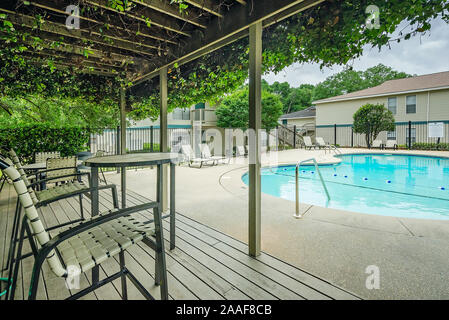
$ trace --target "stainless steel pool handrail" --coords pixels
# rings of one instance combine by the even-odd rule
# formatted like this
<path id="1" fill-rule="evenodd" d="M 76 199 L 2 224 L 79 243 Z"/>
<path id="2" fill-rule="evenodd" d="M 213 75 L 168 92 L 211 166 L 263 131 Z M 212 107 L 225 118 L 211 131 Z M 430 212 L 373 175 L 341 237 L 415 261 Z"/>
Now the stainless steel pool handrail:
<path id="1" fill-rule="evenodd" d="M 295 212 L 294 218 L 302 218 L 302 215 L 300 215 L 299 210 L 299 183 L 298 185 L 299 177 L 299 167 L 304 163 L 310 162 L 312 161 L 318 174 L 326 194 L 328 201 L 330 201 L 330 196 L 326 185 L 324 180 L 322 176 L 317 162 L 315 158 L 310 158 L 312 159 L 302 160 L 297 162 L 295 170 L 295 199 L 296 203 Z"/>
<path id="2" fill-rule="evenodd" d="M 327 145 L 325 148 L 325 154 L 327 154 L 327 149 L 329 149 L 329 153 L 332 153 L 333 150 L 335 154 L 337 154 L 341 155 L 342 154 L 340 150 L 334 145 Z"/>

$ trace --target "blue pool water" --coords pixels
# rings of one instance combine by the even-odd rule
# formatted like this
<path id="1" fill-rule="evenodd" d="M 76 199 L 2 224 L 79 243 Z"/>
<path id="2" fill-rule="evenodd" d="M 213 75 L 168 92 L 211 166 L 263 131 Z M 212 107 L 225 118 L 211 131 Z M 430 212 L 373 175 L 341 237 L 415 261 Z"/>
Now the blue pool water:
<path id="1" fill-rule="evenodd" d="M 299 192 L 300 202 L 338 209 L 371 214 L 400 217 L 449 220 L 449 159 L 435 157 L 404 155 L 374 154 L 341 155 L 342 162 L 338 164 L 320 166 L 320 170 L 328 188 L 331 199 L 328 203 L 325 193 L 314 166 L 301 166 L 299 173 Z M 295 165 L 266 168 L 262 168 L 262 192 L 289 200 L 295 201 Z M 244 183 L 248 184 L 248 177 L 246 173 L 242 178 Z"/>

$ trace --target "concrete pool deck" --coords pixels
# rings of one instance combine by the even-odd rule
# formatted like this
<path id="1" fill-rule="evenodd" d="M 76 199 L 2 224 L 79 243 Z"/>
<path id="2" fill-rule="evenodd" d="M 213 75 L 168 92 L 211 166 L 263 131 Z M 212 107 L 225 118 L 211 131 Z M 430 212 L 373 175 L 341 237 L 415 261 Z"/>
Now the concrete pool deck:
<path id="1" fill-rule="evenodd" d="M 400 218 L 371 215 L 320 207 L 301 203 L 301 210 L 306 215 L 301 219 L 293 218 L 294 202 L 263 194 L 262 199 L 262 250 L 325 279 L 354 293 L 368 299 L 449 299 L 449 221 Z M 248 216 L 247 186 L 243 184 L 241 177 L 248 169 L 244 163 L 238 164 L 226 164 L 198 169 L 182 165 L 177 168 L 176 209 L 185 215 L 247 243 Z M 150 198 L 155 198 L 155 170 L 150 169 L 128 170 L 127 178 L 128 188 Z M 291 164 L 314 156 L 321 162 L 332 162 L 334 159 L 323 151 L 308 151 L 297 149 L 277 152 L 278 162 L 282 164 Z M 411 151 L 386 151 L 359 149 L 341 149 L 342 153 L 399 153 L 444 156 L 449 157 L 449 152 Z M 365 285 L 368 275 L 365 271 L 367 267 L 374 265 L 380 268 L 380 289 L 368 290 Z M 109 182 L 120 184 L 120 176 L 110 172 L 107 176 Z"/>

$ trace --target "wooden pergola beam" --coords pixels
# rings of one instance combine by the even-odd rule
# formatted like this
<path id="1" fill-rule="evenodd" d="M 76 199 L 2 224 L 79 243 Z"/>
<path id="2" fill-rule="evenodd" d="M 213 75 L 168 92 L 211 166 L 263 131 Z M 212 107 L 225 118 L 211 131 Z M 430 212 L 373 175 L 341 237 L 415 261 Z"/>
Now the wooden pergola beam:
<path id="1" fill-rule="evenodd" d="M 203 37 L 198 37 L 190 42 L 185 46 L 171 53 L 172 58 L 160 64 L 162 65 L 149 73 L 136 79 L 133 83 L 137 84 L 157 76 L 161 67 L 171 67 L 176 63 L 179 65 L 186 63 L 248 35 L 250 26 L 262 20 L 263 28 L 287 17 L 312 7 L 324 1 L 325 0 L 259 0 L 256 6 L 233 6 L 226 15 L 224 19 L 214 18 L 207 30 L 204 32 Z"/>
<path id="2" fill-rule="evenodd" d="M 223 18 L 223 16 L 220 12 L 220 8 L 217 4 L 210 0 L 185 0 L 184 2 L 201 9 L 214 15 L 218 17 Z"/>
<path id="3" fill-rule="evenodd" d="M 120 65 L 120 63 L 112 63 L 99 60 L 101 59 L 91 57 L 87 59 L 82 56 L 75 56 L 67 54 L 58 54 L 54 52 L 45 50 L 39 50 L 37 51 L 29 52 L 25 52 L 21 54 L 32 56 L 30 57 L 37 56 L 42 56 L 55 59 L 59 61 L 73 64 L 75 66 L 81 64 L 88 67 L 113 68 L 124 72 L 125 65 Z"/>
<path id="4" fill-rule="evenodd" d="M 90 68 L 80 69 L 76 69 L 75 67 L 75 71 L 85 74 L 90 74 L 108 77 L 113 77 L 117 76 L 117 73 L 114 73 L 100 69 Z M 54 67 L 61 70 L 65 70 L 68 68 L 72 68 L 75 66 L 65 63 L 56 63 L 55 62 Z M 43 61 L 35 60 L 31 60 L 30 63 L 40 66 L 44 65 Z"/>
<path id="5" fill-rule="evenodd" d="M 93 48 L 80 46 L 73 43 L 67 43 L 66 41 L 62 41 L 59 37 L 51 34 L 46 34 L 41 42 L 35 42 L 28 38 L 23 39 L 19 39 L 19 42 L 25 45 L 33 47 L 37 45 L 45 49 L 53 51 L 58 55 L 58 52 L 65 53 L 77 56 L 81 56 L 85 57 L 87 55 L 88 58 L 96 58 L 100 60 L 110 61 L 114 61 L 118 64 L 125 64 L 129 65 L 135 63 L 135 58 L 114 52 L 119 51 L 119 50 L 112 49 L 107 51 Z"/>
<path id="6" fill-rule="evenodd" d="M 127 17 L 140 21 L 145 22 L 150 21 L 151 26 L 155 26 L 187 37 L 191 36 L 189 32 L 185 31 L 186 28 L 182 26 L 175 20 L 163 15 L 159 14 L 155 11 L 150 11 L 150 9 L 146 8 L 139 11 L 139 15 L 130 12 L 122 11 L 117 10 L 109 6 L 107 0 L 85 0 L 85 3 L 87 3 L 103 9 L 108 10 Z"/>
<path id="7" fill-rule="evenodd" d="M 204 29 L 207 27 L 207 22 L 203 19 L 201 17 L 198 13 L 194 12 L 189 12 L 188 14 L 185 12 L 180 12 L 178 8 L 164 1 L 156 0 L 134 0 L 134 2 L 138 4 L 160 12 L 170 16 L 184 21 Z"/>
<path id="8" fill-rule="evenodd" d="M 46 20 L 39 26 L 39 30 L 67 37 L 90 41 L 101 45 L 120 49 L 144 55 L 153 55 L 146 50 L 150 49 L 155 50 L 159 49 L 156 47 L 150 47 L 149 45 L 133 43 L 132 41 L 122 39 L 115 37 L 113 39 L 109 37 L 111 42 L 109 44 L 104 38 L 106 37 L 89 31 L 79 30 L 68 30 L 65 25 L 56 23 Z M 31 29 L 35 29 L 35 18 L 30 16 L 16 13 L 0 8 L 0 12 L 4 12 L 8 13 L 8 20 L 12 22 L 14 25 L 23 26 Z"/>
<path id="9" fill-rule="evenodd" d="M 127 33 L 131 32 L 137 37 L 144 37 L 159 41 L 165 42 L 173 44 L 177 44 L 178 43 L 169 39 L 165 36 L 153 30 L 149 33 L 145 32 L 148 27 L 142 23 L 139 27 L 133 26 L 128 26 L 125 28 L 115 23 L 113 18 L 108 15 L 103 14 L 108 21 L 103 21 L 82 15 L 78 16 L 81 20 L 90 22 L 95 23 L 101 26 L 107 26 L 113 29 L 119 30 Z M 71 4 L 70 0 L 64 0 L 62 7 L 60 4 L 57 8 L 54 1 L 44 0 L 40 0 L 41 3 L 30 1 L 30 5 L 46 10 L 50 11 L 67 16 L 70 16 L 71 14 L 62 9 L 66 7 Z M 143 27 L 145 31 L 141 31 Z"/>

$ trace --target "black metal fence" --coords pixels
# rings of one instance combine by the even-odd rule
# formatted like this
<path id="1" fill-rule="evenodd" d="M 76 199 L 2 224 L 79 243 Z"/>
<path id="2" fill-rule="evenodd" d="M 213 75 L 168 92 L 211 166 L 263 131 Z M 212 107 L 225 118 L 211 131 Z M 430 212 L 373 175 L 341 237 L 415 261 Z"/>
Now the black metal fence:
<path id="1" fill-rule="evenodd" d="M 427 122 L 414 122 L 410 121 L 408 122 L 396 123 L 394 131 L 388 133 L 384 132 L 380 133 L 377 139 L 381 140 L 385 143 L 388 140 L 396 140 L 398 145 L 410 148 L 412 147 L 413 143 L 449 143 L 449 122 L 444 122 L 444 137 L 440 138 L 428 138 L 428 126 Z M 316 131 L 316 137 L 322 137 L 326 142 L 345 147 L 366 147 L 365 134 L 357 134 L 353 132 L 352 125 L 335 125 L 317 126 Z"/>
<path id="2" fill-rule="evenodd" d="M 150 127 L 126 128 L 126 148 L 128 152 L 147 151 L 159 151 L 160 128 L 151 126 Z M 90 138 L 90 151 L 95 154 L 98 151 L 104 151 L 108 154 L 118 154 L 120 149 L 120 128 L 108 128 L 106 129 L 96 130 L 101 133 L 92 134 Z M 168 128 L 167 143 L 171 152 L 179 152 L 180 148 L 182 144 L 190 144 L 190 129 L 186 128 Z"/>

